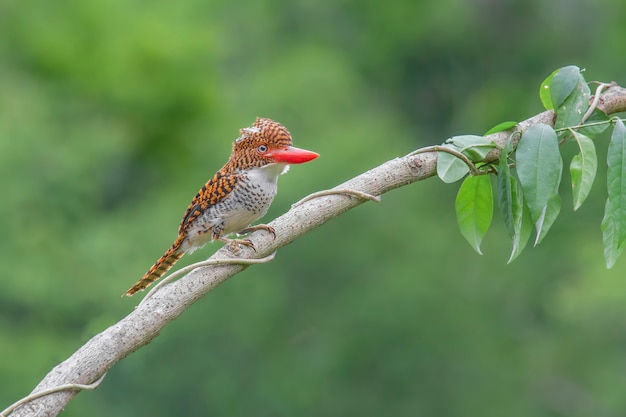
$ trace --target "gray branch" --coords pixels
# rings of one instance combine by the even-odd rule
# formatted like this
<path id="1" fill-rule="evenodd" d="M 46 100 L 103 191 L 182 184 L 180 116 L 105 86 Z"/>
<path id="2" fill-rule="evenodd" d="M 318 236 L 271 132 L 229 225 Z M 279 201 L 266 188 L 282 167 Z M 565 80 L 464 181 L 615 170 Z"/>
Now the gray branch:
<path id="1" fill-rule="evenodd" d="M 248 266 L 231 264 L 206 266 L 194 270 L 178 280 L 162 288 L 120 321 L 93 337 L 66 360 L 54 367 L 34 389 L 33 394 L 59 386 L 70 384 L 88 385 L 102 378 L 113 365 L 154 339 L 167 324 L 175 319 L 197 300 L 229 278 L 243 270 Z M 257 258 L 265 257 L 331 219 L 367 201 L 355 195 L 339 191 L 335 194 L 327 193 L 304 201 L 270 223 L 276 232 L 276 239 L 263 232 L 256 232 L 251 236 L 257 252 L 242 247 L 242 257 Z M 377 197 L 392 190 L 436 175 L 436 153 L 422 153 L 393 159 L 358 176 L 336 187 L 336 190 L 354 190 Z M 10 416 L 56 416 L 79 391 L 65 390 L 34 399 L 16 409 Z M 597 107 L 609 114 L 626 110 L 626 89 L 613 85 L 603 95 Z M 555 117 L 553 111 L 546 111 L 520 123 L 518 127 L 522 132 L 535 124 L 542 123 L 553 125 Z M 499 132 L 488 137 L 502 148 L 512 132 Z M 209 259 L 224 259 L 233 257 L 226 249 L 220 249 Z M 486 156 L 488 161 L 496 160 L 501 152 L 495 148 Z"/>

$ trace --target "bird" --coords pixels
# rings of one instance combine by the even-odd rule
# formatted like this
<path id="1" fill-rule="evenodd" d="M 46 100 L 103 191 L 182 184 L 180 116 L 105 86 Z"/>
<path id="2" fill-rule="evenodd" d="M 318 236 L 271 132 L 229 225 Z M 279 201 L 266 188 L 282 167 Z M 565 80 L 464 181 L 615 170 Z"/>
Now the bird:
<path id="1" fill-rule="evenodd" d="M 242 235 L 258 230 L 264 230 L 276 237 L 273 227 L 262 224 L 249 226 L 266 214 L 277 192 L 277 184 L 278 176 L 288 171 L 290 165 L 308 162 L 318 157 L 318 153 L 293 147 L 291 133 L 282 125 L 268 118 L 257 118 L 252 126 L 240 130 L 240 136 L 234 141 L 229 159 L 198 192 L 189 205 L 179 226 L 177 238 L 172 245 L 141 278 L 123 295 L 130 296 L 147 287 L 162 276 L 185 254 L 189 254 L 202 247 L 210 241 L 221 241 L 227 244 L 229 249 L 237 256 L 240 251 L 239 245 L 254 249 L 253 243 L 248 239 L 231 239 L 226 236 L 236 233 Z"/>

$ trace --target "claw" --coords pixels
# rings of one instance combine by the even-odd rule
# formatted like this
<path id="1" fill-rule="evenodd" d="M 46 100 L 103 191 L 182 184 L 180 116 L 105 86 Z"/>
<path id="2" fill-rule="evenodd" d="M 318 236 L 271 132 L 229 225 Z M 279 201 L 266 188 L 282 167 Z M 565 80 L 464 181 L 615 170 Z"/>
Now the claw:
<path id="1" fill-rule="evenodd" d="M 237 256 L 241 253 L 240 246 L 245 246 L 250 248 L 256 253 L 256 248 L 251 240 L 247 238 L 241 239 L 231 239 L 224 237 L 218 237 L 214 239 L 216 239 L 226 243 L 230 252 Z M 276 238 L 276 234 L 274 228 L 270 226 L 262 224 L 258 224 L 260 225 L 251 226 L 247 228 L 240 231 L 237 235 L 242 235 L 251 233 L 258 230 L 264 230 L 271 234 L 275 240 Z"/>
<path id="2" fill-rule="evenodd" d="M 228 248 L 234 255 L 238 256 L 241 252 L 240 245 L 245 246 L 251 248 L 255 253 L 256 251 L 253 242 L 249 239 L 229 239 L 223 237 L 219 239 L 227 244 Z"/>
<path id="3" fill-rule="evenodd" d="M 272 235 L 274 240 L 276 239 L 276 235 L 275 230 L 273 227 L 266 225 L 262 224 L 258 224 L 260 225 L 251 226 L 238 233 L 241 234 L 248 234 L 258 230 L 264 230 L 271 234 Z"/>

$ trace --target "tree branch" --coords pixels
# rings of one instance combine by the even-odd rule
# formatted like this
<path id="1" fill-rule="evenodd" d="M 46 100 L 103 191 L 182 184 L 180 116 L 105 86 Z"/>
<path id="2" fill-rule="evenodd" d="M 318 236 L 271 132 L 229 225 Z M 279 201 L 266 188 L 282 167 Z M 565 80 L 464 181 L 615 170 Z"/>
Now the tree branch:
<path id="1" fill-rule="evenodd" d="M 56 416 L 77 393 L 76 387 L 92 384 L 102 378 L 114 364 L 148 343 L 170 322 L 175 319 L 197 300 L 226 280 L 245 269 L 248 265 L 234 264 L 220 264 L 197 268 L 178 280 L 161 288 L 123 319 L 92 338 L 66 360 L 53 368 L 35 388 L 32 394 L 69 384 L 74 388 L 36 398 L 18 407 L 11 415 L 15 417 L 31 415 L 46 416 Z M 276 239 L 262 232 L 256 232 L 251 237 L 257 252 L 242 247 L 242 258 L 264 258 L 313 229 L 372 198 L 392 190 L 436 175 L 436 151 L 409 155 L 388 161 L 334 188 L 307 198 L 269 224 L 276 230 Z M 626 89 L 614 85 L 605 91 L 597 102 L 597 107 L 608 114 L 626 111 Z M 555 115 L 553 111 L 546 111 L 520 123 L 517 128 L 523 132 L 533 125 L 543 123 L 553 126 Z M 511 134 L 510 131 L 496 133 L 487 137 L 502 148 Z M 221 260 L 233 257 L 226 249 L 219 249 L 210 259 Z M 493 161 L 499 158 L 501 150 L 493 148 L 484 160 Z"/>

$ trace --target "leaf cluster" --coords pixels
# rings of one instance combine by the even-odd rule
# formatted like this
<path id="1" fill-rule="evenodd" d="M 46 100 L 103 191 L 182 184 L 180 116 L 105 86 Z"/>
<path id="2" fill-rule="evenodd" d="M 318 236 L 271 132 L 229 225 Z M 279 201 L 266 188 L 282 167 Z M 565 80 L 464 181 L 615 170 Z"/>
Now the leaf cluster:
<path id="1" fill-rule="evenodd" d="M 579 209 L 589 195 L 595 180 L 598 166 L 596 147 L 593 139 L 611 126 L 612 134 L 608 148 L 606 181 L 608 193 L 604 217 L 601 227 L 603 233 L 604 253 L 607 267 L 612 267 L 622 251 L 626 236 L 626 129 L 621 119 L 609 117 L 596 107 L 598 101 L 593 99 L 589 85 L 584 78 L 581 69 L 575 66 L 568 66 L 556 70 L 541 83 L 539 97 L 546 110 L 554 110 L 556 118 L 554 125 L 536 124 L 522 132 L 516 122 L 503 122 L 486 132 L 484 136 L 463 135 L 448 139 L 438 150 L 438 176 L 445 182 L 451 183 L 463 179 L 456 198 L 456 214 L 461 233 L 475 250 L 481 255 L 480 245 L 492 222 L 495 199 L 512 242 L 509 263 L 522 252 L 534 231 L 534 245 L 540 243 L 551 229 L 561 210 L 560 188 L 564 166 L 561 145 L 567 142 L 574 142 L 578 148 L 569 165 L 574 210 Z M 510 136 L 497 161 L 485 161 L 487 154 L 498 145 L 488 139 L 488 134 L 509 130 Z M 597 97 L 607 84 L 599 83 Z M 496 173 L 495 190 L 490 176 Z"/>

